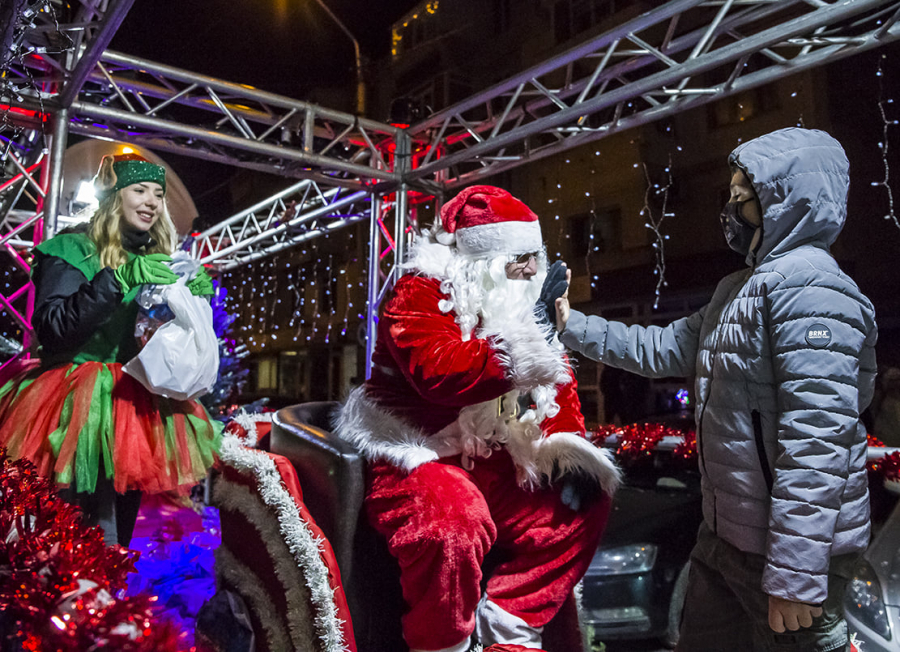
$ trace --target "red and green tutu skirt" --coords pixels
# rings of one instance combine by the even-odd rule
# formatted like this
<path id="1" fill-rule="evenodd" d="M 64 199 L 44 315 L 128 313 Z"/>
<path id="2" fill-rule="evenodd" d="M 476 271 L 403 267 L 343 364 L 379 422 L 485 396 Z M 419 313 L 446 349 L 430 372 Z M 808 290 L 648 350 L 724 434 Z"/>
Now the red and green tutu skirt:
<path id="1" fill-rule="evenodd" d="M 77 492 L 94 492 L 100 470 L 114 482 L 115 490 L 121 493 L 134 489 L 152 493 L 189 488 L 204 477 L 208 468 L 215 462 L 222 428 L 198 402 L 172 400 L 150 393 L 136 380 L 123 372 L 119 363 L 83 362 L 43 370 L 27 364 L 0 387 L 0 446 L 5 446 L 11 457 L 31 459 L 42 475 L 54 479 L 59 486 L 74 486 Z"/>

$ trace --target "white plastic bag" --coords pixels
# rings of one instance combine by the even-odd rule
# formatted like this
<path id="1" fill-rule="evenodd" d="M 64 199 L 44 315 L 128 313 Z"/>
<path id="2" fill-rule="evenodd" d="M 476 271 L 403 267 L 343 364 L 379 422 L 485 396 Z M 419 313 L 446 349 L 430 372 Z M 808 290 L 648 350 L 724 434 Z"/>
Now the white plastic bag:
<path id="1" fill-rule="evenodd" d="M 188 278 L 185 274 L 174 284 L 154 287 L 154 302 L 167 304 L 174 316 L 173 320 L 163 323 L 152 335 L 137 356 L 124 365 L 123 370 L 138 380 L 152 393 L 177 400 L 193 399 L 209 392 L 216 382 L 219 368 L 219 356 L 218 343 L 212 324 L 212 309 L 206 299 L 192 295 L 185 284 Z"/>

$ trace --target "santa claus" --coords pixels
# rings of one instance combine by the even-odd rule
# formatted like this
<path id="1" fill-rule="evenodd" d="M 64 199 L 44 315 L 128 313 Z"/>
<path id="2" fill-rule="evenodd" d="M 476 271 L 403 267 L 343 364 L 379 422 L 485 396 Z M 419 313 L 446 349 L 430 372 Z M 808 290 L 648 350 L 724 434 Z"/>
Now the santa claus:
<path id="1" fill-rule="evenodd" d="M 474 631 L 480 644 L 514 644 L 540 650 L 542 631 L 585 572 L 597 546 L 619 475 L 607 452 L 587 443 L 574 375 L 548 316 L 555 315 L 554 301 L 568 289 L 568 274 L 560 261 L 548 270 L 538 218 L 524 203 L 498 187 L 476 186 L 465 189 L 443 207 L 439 223 L 414 243 L 406 267 L 412 272 L 400 278 L 382 306 L 370 380 L 352 392 L 339 415 L 336 432 L 359 448 L 370 463 L 365 509 L 373 526 L 387 538 L 390 551 L 400 564 L 402 590 L 408 608 L 402 623 L 404 637 L 412 651 L 466 652 Z M 492 546 L 504 549 L 503 561 L 489 577 L 482 596 L 482 560 Z"/>

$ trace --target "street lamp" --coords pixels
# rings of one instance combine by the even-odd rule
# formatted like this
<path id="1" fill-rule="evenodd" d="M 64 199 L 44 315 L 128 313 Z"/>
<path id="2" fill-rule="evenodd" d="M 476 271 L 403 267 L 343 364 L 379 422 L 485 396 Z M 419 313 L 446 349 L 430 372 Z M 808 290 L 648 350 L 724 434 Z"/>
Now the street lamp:
<path id="1" fill-rule="evenodd" d="M 358 115 L 363 116 L 365 112 L 365 86 L 363 77 L 361 57 L 359 43 L 350 31 L 344 24 L 322 0 L 315 0 L 319 6 L 323 9 L 347 36 L 352 41 L 354 48 L 357 86 L 356 101 L 356 111 Z"/>

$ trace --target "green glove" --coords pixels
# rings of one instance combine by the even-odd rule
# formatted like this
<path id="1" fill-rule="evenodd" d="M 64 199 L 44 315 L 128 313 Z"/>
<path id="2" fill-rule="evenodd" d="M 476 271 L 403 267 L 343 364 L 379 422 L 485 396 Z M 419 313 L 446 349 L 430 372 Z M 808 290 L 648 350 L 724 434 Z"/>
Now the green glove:
<path id="1" fill-rule="evenodd" d="M 177 281 L 178 277 L 164 262 L 171 261 L 171 257 L 165 254 L 152 254 L 144 256 L 138 256 L 117 268 L 114 273 L 121 286 L 123 293 L 128 294 L 134 287 L 144 284 L 151 284 L 162 285 L 171 284 Z"/>
<path id="2" fill-rule="evenodd" d="M 215 291 L 212 280 L 205 268 L 200 266 L 194 278 L 185 285 L 194 296 L 209 296 L 213 295 Z"/>

